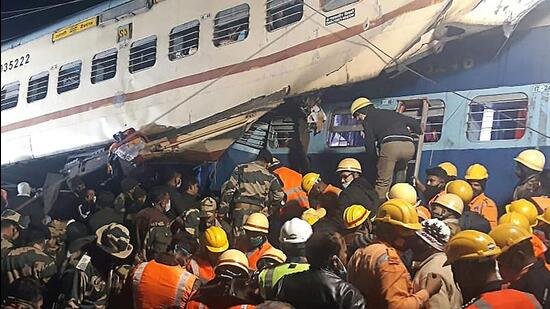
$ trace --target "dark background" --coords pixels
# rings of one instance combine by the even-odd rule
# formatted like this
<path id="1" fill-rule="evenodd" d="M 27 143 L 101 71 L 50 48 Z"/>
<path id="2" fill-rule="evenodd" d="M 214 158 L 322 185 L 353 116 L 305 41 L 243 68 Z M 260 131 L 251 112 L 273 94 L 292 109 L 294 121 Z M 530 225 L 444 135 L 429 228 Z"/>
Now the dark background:
<path id="1" fill-rule="evenodd" d="M 100 3 L 110 1 L 108 0 L 1 0 L 1 37 L 2 43 L 7 41 L 40 29 L 57 21 L 78 12 L 94 6 Z"/>

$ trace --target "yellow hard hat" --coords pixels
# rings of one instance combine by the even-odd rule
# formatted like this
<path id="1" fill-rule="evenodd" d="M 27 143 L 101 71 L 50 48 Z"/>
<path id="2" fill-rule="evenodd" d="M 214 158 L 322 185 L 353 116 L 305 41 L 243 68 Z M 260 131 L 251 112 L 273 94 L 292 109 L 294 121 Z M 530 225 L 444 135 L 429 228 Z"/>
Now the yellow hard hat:
<path id="1" fill-rule="evenodd" d="M 399 199 L 390 199 L 381 205 L 378 209 L 375 221 L 389 223 L 393 225 L 404 227 L 408 229 L 414 230 L 418 230 L 422 229 L 422 225 L 419 222 L 418 216 L 415 207 L 409 203 L 403 200 Z"/>
<path id="2" fill-rule="evenodd" d="M 500 249 L 489 235 L 475 230 L 466 230 L 459 232 L 454 237 L 453 236 L 447 245 L 445 252 L 447 256 L 447 260 L 444 265 L 448 265 L 460 260 L 477 260 L 494 258 L 501 253 Z"/>
<path id="3" fill-rule="evenodd" d="M 210 251 L 216 253 L 222 252 L 228 249 L 229 245 L 228 239 L 225 231 L 220 227 L 214 226 L 207 229 L 206 230 L 204 235 L 205 243 L 206 248 Z"/>
<path id="4" fill-rule="evenodd" d="M 517 225 L 509 223 L 500 224 L 491 230 L 489 234 L 494 240 L 496 244 L 500 247 L 502 252 L 506 252 L 510 248 L 519 243 L 532 237 L 532 234 L 527 230 Z"/>
<path id="5" fill-rule="evenodd" d="M 454 180 L 448 183 L 447 183 L 445 187 L 445 191 L 448 193 L 454 194 L 461 198 L 464 204 L 466 205 L 470 203 L 470 202 L 473 198 L 473 190 L 470 184 L 467 182 L 463 180 Z"/>
<path id="6" fill-rule="evenodd" d="M 373 104 L 369 99 L 362 97 L 355 99 L 354 101 L 351 105 L 350 110 L 352 115 L 353 115 L 360 109 Z"/>
<path id="7" fill-rule="evenodd" d="M 541 151 L 533 149 L 529 149 L 521 152 L 514 160 L 531 169 L 537 171 L 543 171 L 545 163 L 545 156 Z"/>
<path id="8" fill-rule="evenodd" d="M 302 187 L 305 192 L 309 194 L 315 184 L 319 181 L 320 178 L 320 174 L 316 173 L 308 173 L 302 177 Z"/>
<path id="9" fill-rule="evenodd" d="M 488 179 L 489 175 L 487 170 L 483 165 L 479 164 L 474 164 L 470 166 L 469 166 L 466 172 L 465 177 L 466 180 L 481 180 Z"/>
<path id="10" fill-rule="evenodd" d="M 516 200 L 505 206 L 506 212 L 508 213 L 512 212 L 516 212 L 522 214 L 528 219 L 530 226 L 534 226 L 537 224 L 537 220 L 538 212 L 537 208 L 534 204 L 529 201 L 525 199 L 519 199 L 521 200 Z"/>
<path id="11" fill-rule="evenodd" d="M 342 160 L 341 160 L 338 165 L 336 171 L 337 172 L 347 171 L 352 172 L 362 173 L 362 170 L 360 162 L 354 158 L 346 158 Z"/>
<path id="12" fill-rule="evenodd" d="M 464 203 L 462 199 L 458 196 L 454 194 L 450 193 L 446 193 L 439 196 L 433 203 L 438 204 L 444 207 L 454 211 L 462 215 L 464 207 Z"/>
<path id="13" fill-rule="evenodd" d="M 307 210 L 303 212 L 301 218 L 305 221 L 309 223 L 310 225 L 314 225 L 318 220 L 326 216 L 326 210 L 323 208 L 316 209 L 312 208 L 308 208 Z"/>
<path id="14" fill-rule="evenodd" d="M 259 260 L 264 259 L 271 259 L 281 264 L 285 263 L 287 258 L 285 254 L 280 250 L 273 247 L 264 252 L 260 257 Z"/>
<path id="15" fill-rule="evenodd" d="M 371 212 L 371 211 L 367 209 L 361 205 L 351 205 L 344 210 L 343 217 L 343 222 L 346 229 L 351 229 L 359 226 L 367 220 Z"/>
<path id="16" fill-rule="evenodd" d="M 511 212 L 505 214 L 500 217 L 498 221 L 498 225 L 503 224 L 513 224 L 521 227 L 531 232 L 532 232 L 532 228 L 529 223 L 529 220 L 522 214 L 515 212 Z"/>
<path id="17" fill-rule="evenodd" d="M 443 162 L 439 164 L 438 163 L 438 167 L 442 168 L 446 173 L 448 177 L 456 177 L 458 176 L 458 172 L 457 168 L 453 163 L 449 162 Z"/>
<path id="18" fill-rule="evenodd" d="M 416 189 L 408 183 L 395 183 L 390 189 L 386 196 L 387 199 L 400 199 L 404 200 L 413 205 L 416 205 L 418 199 Z"/>
<path id="19" fill-rule="evenodd" d="M 243 229 L 249 231 L 253 231 L 267 234 L 269 231 L 269 221 L 267 217 L 263 214 L 258 212 L 259 213 L 252 213 L 247 219 L 243 226 Z"/>
<path id="20" fill-rule="evenodd" d="M 540 221 L 538 222 L 543 222 L 547 224 L 550 224 L 550 207 L 549 207 L 547 208 L 546 208 L 543 214 L 537 217 L 537 219 Z"/>
<path id="21" fill-rule="evenodd" d="M 229 249 L 220 255 L 216 268 L 229 265 L 237 267 L 243 270 L 248 273 L 249 271 L 249 266 L 247 256 L 242 252 L 238 250 L 234 249 Z"/>

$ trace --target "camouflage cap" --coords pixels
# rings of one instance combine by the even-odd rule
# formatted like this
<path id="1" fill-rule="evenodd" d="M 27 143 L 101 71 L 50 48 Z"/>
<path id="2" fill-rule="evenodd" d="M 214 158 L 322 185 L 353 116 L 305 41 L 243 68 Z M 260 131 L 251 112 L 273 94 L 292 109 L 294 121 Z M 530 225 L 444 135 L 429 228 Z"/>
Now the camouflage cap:
<path id="1" fill-rule="evenodd" d="M 215 199 L 211 197 L 207 197 L 201 200 L 201 211 L 208 212 L 212 212 L 216 210 L 217 208 L 217 204 Z"/>
<path id="2" fill-rule="evenodd" d="M 130 238 L 128 229 L 124 226 L 120 224 L 116 223 L 110 223 L 99 228 L 96 232 L 96 244 L 103 250 L 113 256 L 124 259 L 129 256 L 133 249 L 133 247 L 130 243 Z"/>
<path id="3" fill-rule="evenodd" d="M 2 212 L 1 217 L 1 221 L 8 220 L 13 222 L 22 229 L 26 228 L 28 222 L 25 222 L 24 217 L 13 209 L 6 209 Z"/>
<path id="4" fill-rule="evenodd" d="M 200 221 L 200 211 L 197 209 L 189 209 L 189 210 L 185 212 L 184 217 L 185 230 L 190 234 L 195 234 L 197 228 L 198 228 Z"/>

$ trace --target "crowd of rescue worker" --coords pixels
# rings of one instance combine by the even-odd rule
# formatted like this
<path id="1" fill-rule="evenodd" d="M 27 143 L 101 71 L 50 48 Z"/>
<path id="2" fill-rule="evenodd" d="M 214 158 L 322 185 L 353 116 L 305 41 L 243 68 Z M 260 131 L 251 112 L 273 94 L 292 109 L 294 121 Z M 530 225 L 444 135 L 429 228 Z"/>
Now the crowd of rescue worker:
<path id="1" fill-rule="evenodd" d="M 329 184 L 316 172 L 301 174 L 282 164 L 265 149 L 260 151 L 255 161 L 238 165 L 223 186 L 219 196 L 200 196 L 198 182 L 193 176 L 173 168 L 158 169 L 155 180 L 121 177 L 114 189 L 88 187 L 86 181 L 76 177 L 68 182 L 71 193 L 46 214 L 41 199 L 34 197 L 29 182 L 20 182 L 14 195 L 2 190 L 1 242 L 2 308 L 419 308 L 550 308 L 550 201 L 544 153 L 534 149 L 522 150 L 515 158 L 517 186 L 509 189 L 509 205 L 498 205 L 485 193 L 486 187 L 498 182 L 482 164 L 474 164 L 459 172 L 452 162 L 443 162 L 426 170 L 425 180 L 416 178 L 410 183 L 396 182 L 405 165 L 415 154 L 412 134 L 423 134 L 416 120 L 392 111 L 376 109 L 367 99 L 361 98 L 352 103 L 351 114 L 363 124 L 368 159 L 363 164 L 353 157 L 341 160 L 334 171 L 341 183 Z M 376 180 L 371 184 L 363 174 L 371 166 L 377 170 Z"/>

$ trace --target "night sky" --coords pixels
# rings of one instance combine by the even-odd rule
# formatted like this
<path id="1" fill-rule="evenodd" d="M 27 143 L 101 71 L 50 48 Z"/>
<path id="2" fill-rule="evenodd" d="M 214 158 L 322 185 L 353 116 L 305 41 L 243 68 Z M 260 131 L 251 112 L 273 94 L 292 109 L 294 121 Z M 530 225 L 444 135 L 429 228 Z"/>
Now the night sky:
<path id="1" fill-rule="evenodd" d="M 109 0 L 1 0 L 1 38 L 2 42 L 34 31 L 80 11 Z M 52 5 L 61 5 L 53 8 L 43 8 Z M 38 12 L 30 9 L 40 8 Z"/>

